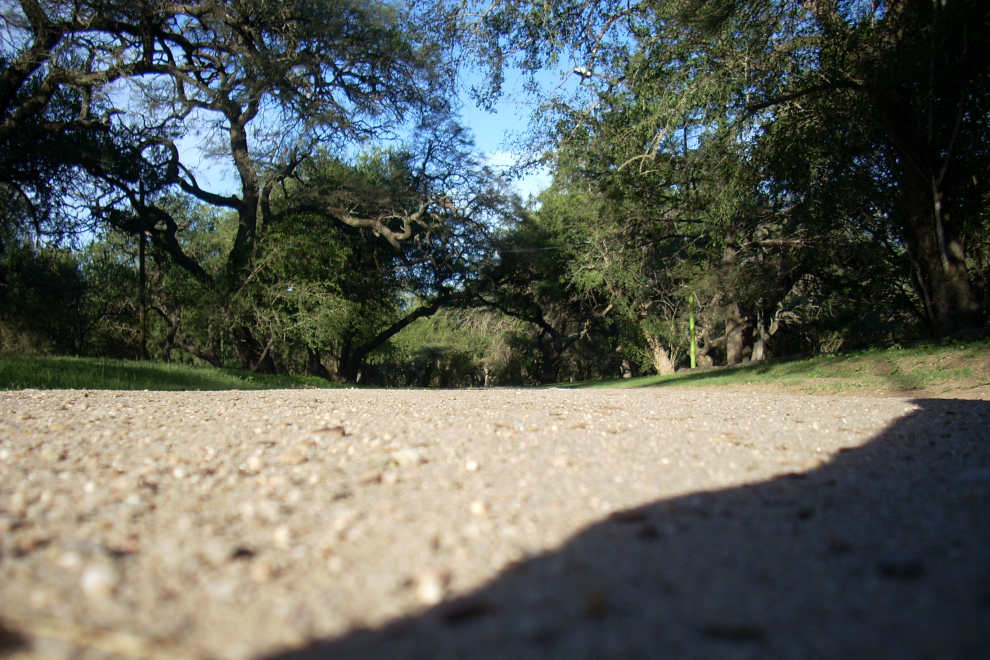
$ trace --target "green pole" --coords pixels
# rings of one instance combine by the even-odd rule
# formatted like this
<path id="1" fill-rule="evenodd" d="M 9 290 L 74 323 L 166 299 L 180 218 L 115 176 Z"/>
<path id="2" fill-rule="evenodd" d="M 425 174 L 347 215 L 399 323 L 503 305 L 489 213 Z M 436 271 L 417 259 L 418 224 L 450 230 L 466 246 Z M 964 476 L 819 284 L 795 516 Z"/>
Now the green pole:
<path id="1" fill-rule="evenodd" d="M 697 367 L 696 329 L 695 322 L 695 297 L 693 293 L 691 293 L 689 299 L 690 314 L 689 319 L 690 347 L 690 366 L 692 370 Z"/>

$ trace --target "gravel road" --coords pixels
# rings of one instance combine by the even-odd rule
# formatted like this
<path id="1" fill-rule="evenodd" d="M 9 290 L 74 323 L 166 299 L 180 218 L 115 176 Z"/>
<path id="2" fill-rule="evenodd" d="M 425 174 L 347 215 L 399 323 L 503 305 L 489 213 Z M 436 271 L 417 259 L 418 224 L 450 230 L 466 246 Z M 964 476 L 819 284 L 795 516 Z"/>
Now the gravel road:
<path id="1" fill-rule="evenodd" d="M 981 400 L 838 397 L 693 389 L 598 391 L 497 389 L 457 391 L 317 390 L 230 392 L 21 391 L 0 393 L 0 654 L 16 658 L 381 659 L 598 658 L 990 658 L 990 403 Z"/>

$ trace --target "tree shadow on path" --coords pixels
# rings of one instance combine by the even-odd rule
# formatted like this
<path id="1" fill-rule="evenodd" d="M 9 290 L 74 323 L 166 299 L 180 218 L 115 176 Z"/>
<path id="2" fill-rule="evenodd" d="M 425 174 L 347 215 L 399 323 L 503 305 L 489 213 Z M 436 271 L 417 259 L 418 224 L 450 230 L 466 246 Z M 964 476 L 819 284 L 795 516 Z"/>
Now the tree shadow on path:
<path id="1" fill-rule="evenodd" d="M 920 410 L 903 417 L 863 447 L 841 452 L 820 469 L 726 490 L 673 498 L 619 513 L 580 532 L 559 549 L 516 564 L 476 592 L 375 630 L 361 630 L 278 656 L 278 660 L 333 659 L 646 658 L 990 658 L 990 402 L 919 399 Z"/>

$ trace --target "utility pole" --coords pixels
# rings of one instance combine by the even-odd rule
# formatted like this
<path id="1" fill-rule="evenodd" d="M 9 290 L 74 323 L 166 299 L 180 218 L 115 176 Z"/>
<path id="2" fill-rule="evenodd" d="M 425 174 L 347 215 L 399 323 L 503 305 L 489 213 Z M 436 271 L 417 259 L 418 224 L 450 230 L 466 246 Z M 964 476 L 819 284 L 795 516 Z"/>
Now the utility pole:
<path id="1" fill-rule="evenodd" d="M 139 360 L 147 360 L 147 322 L 146 313 L 147 309 L 146 292 L 146 254 L 145 245 L 146 241 L 145 230 L 145 215 L 142 209 L 139 213 L 139 302 Z M 141 194 L 142 207 L 144 200 L 143 187 Z"/>
<path id="2" fill-rule="evenodd" d="M 689 307 L 690 311 L 689 316 L 690 353 L 690 368 L 694 370 L 697 366 L 696 328 L 695 321 L 695 296 L 692 292 L 689 297 Z"/>

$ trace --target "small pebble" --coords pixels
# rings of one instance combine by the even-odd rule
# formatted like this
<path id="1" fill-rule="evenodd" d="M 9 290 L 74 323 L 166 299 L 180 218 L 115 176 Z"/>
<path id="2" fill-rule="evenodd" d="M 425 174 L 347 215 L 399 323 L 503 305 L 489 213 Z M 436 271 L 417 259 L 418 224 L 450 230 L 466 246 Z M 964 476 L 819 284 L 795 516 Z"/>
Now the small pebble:
<path id="1" fill-rule="evenodd" d="M 474 460 L 469 460 L 465 465 L 465 469 L 470 472 L 474 472 L 478 470 L 480 466 L 478 462 Z"/>
<path id="2" fill-rule="evenodd" d="M 77 568 L 81 563 L 81 556 L 76 552 L 73 551 L 63 552 L 58 561 L 59 566 L 66 568 Z"/>
<path id="3" fill-rule="evenodd" d="M 280 525 L 274 530 L 273 539 L 276 545 L 282 548 L 288 547 L 291 537 L 291 533 L 287 525 Z"/>
<path id="4" fill-rule="evenodd" d="M 104 564 L 92 564 L 83 571 L 80 582 L 81 589 L 87 597 L 96 600 L 102 600 L 111 596 L 119 581 L 119 576 L 113 568 Z"/>
<path id="5" fill-rule="evenodd" d="M 421 453 L 419 450 L 411 448 L 404 448 L 394 453 L 392 457 L 401 468 L 407 468 L 415 466 L 424 461 Z"/>
<path id="6" fill-rule="evenodd" d="M 279 463 L 289 465 L 298 465 L 307 461 L 306 457 L 296 452 L 288 452 L 278 457 L 277 462 Z"/>
<path id="7" fill-rule="evenodd" d="M 415 577 L 416 594 L 418 599 L 423 605 L 430 606 L 436 605 L 442 601 L 444 592 L 444 582 L 443 575 L 437 570 L 430 568 L 420 570 Z"/>
<path id="8" fill-rule="evenodd" d="M 372 469 L 363 473 L 359 478 L 360 483 L 365 484 L 379 483 L 382 479 L 382 472 L 376 469 Z"/>
<path id="9" fill-rule="evenodd" d="M 124 475 L 114 480 L 110 485 L 113 490 L 120 492 L 132 490 L 137 487 L 137 481 L 126 475 Z"/>
<path id="10" fill-rule="evenodd" d="M 487 512 L 487 506 L 483 501 L 477 500 L 471 503 L 470 508 L 471 513 L 476 516 L 484 516 Z"/>
<path id="11" fill-rule="evenodd" d="M 256 582 L 261 583 L 268 582 L 272 577 L 272 570 L 270 565 L 264 561 L 257 561 L 252 563 L 249 572 L 251 579 Z"/>
<path id="12" fill-rule="evenodd" d="M 51 449 L 46 449 L 41 452 L 41 456 L 42 460 L 49 462 L 56 462 L 61 460 L 61 455 L 57 452 Z"/>
<path id="13" fill-rule="evenodd" d="M 322 427 L 311 432 L 324 438 L 341 437 L 347 435 L 347 434 L 342 426 L 334 426 L 332 427 Z"/>

